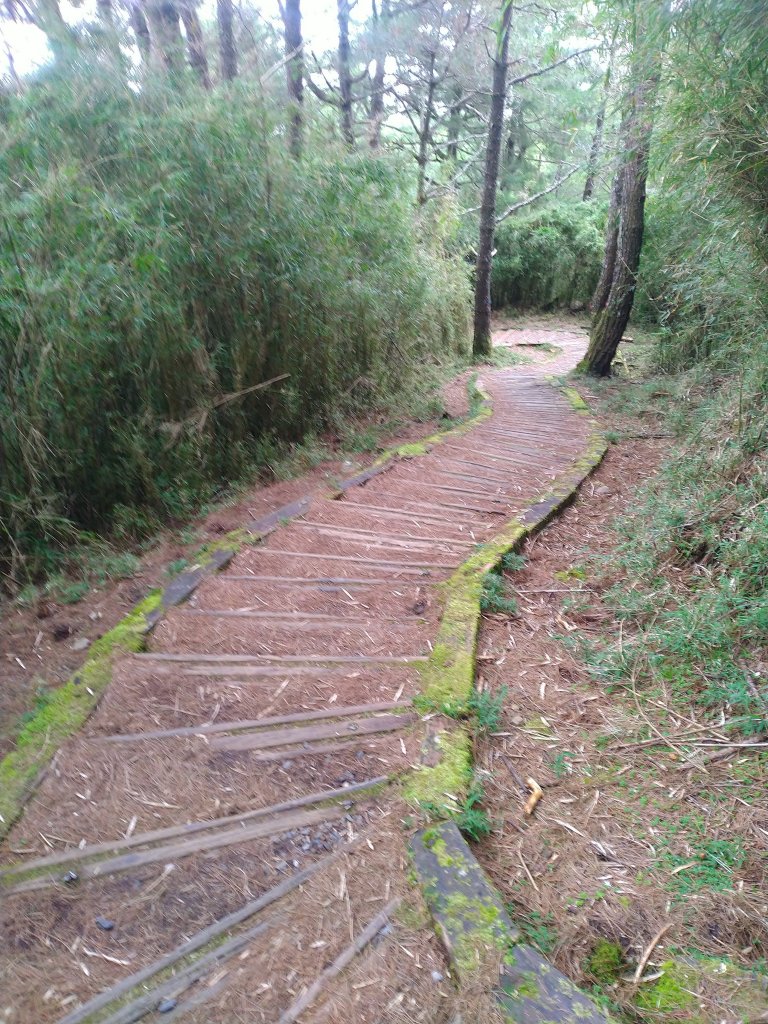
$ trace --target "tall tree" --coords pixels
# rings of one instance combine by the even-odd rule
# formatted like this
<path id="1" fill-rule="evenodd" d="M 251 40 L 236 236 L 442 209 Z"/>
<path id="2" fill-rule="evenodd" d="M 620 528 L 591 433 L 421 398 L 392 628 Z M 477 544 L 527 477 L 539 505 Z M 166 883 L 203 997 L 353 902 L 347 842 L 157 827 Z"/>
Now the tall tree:
<path id="1" fill-rule="evenodd" d="M 349 21 L 350 11 L 353 5 L 349 0 L 337 0 L 337 17 L 339 29 L 338 56 L 339 98 L 340 122 L 342 136 L 348 147 L 353 148 L 355 142 L 353 122 L 353 81 L 350 63 Z"/>
<path id="2" fill-rule="evenodd" d="M 182 71 L 184 47 L 180 27 L 179 11 L 175 4 L 169 0 L 146 0 L 144 11 L 150 32 L 151 50 L 151 59 L 155 66 L 168 72 L 173 75 L 177 75 Z"/>
<path id="3" fill-rule="evenodd" d="M 283 22 L 286 60 L 286 74 L 289 102 L 291 109 L 290 148 L 292 154 L 296 159 L 301 156 L 303 141 L 303 105 L 304 83 L 304 65 L 301 8 L 299 0 L 278 0 Z"/>
<path id="4" fill-rule="evenodd" d="M 209 89 L 211 85 L 208 63 L 202 28 L 193 0 L 182 0 L 179 9 L 186 36 L 189 63 L 203 88 Z"/>
<path id="5" fill-rule="evenodd" d="M 219 50 L 220 77 L 225 81 L 233 81 L 238 75 L 237 63 L 237 57 L 234 38 L 233 25 L 233 5 L 232 0 L 217 0 L 217 15 Z"/>
<path id="6" fill-rule="evenodd" d="M 149 27 L 141 6 L 139 0 L 131 0 L 128 4 L 129 18 L 130 24 L 134 34 L 141 58 L 143 64 L 149 64 L 151 59 L 151 40 Z"/>
<path id="7" fill-rule="evenodd" d="M 634 41 L 630 73 L 630 83 L 622 129 L 623 150 L 611 197 L 603 269 L 592 304 L 593 319 L 588 350 L 578 369 L 596 376 L 607 376 L 632 311 L 643 238 L 647 177 L 655 98 L 659 81 L 658 70 L 660 27 L 654 15 L 661 14 L 662 22 L 666 22 L 666 10 L 659 4 L 656 11 L 644 9 L 640 18 L 633 3 Z"/>
<path id="8" fill-rule="evenodd" d="M 370 149 L 376 150 L 380 147 L 381 129 L 384 118 L 385 64 L 386 60 L 385 27 L 389 14 L 389 5 L 388 0 L 382 0 L 379 7 L 376 0 L 372 0 L 372 4 L 374 60 L 374 72 L 371 79 L 371 91 L 369 111 L 369 123 L 368 136 Z"/>
<path id="9" fill-rule="evenodd" d="M 476 265 L 473 344 L 473 354 L 477 357 L 487 357 L 491 351 L 491 273 L 495 223 L 496 199 L 504 119 L 509 43 L 513 5 L 511 0 L 501 0 L 500 17 L 496 33 L 496 43 L 493 61 L 493 80 L 482 200 L 480 212 L 480 229 Z"/>
<path id="10" fill-rule="evenodd" d="M 56 62 L 64 62 L 70 60 L 78 50 L 79 39 L 76 33 L 63 18 L 58 0 L 34 0 L 29 5 L 12 1 L 6 5 L 15 17 L 21 12 L 23 19 L 34 23 L 45 35 Z"/>

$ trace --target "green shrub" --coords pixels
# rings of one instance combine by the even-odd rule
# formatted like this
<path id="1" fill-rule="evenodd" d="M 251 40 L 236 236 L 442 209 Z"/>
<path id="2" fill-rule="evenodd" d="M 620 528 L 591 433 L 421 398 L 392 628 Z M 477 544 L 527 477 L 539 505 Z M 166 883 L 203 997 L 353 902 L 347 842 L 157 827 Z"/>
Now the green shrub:
<path id="1" fill-rule="evenodd" d="M 508 614 L 512 615 L 517 613 L 517 603 L 514 597 L 509 597 L 506 579 L 493 572 L 489 572 L 484 575 L 480 601 L 482 611 L 491 613 Z"/>
<path id="2" fill-rule="evenodd" d="M 545 309 L 588 303 L 596 285 L 602 263 L 604 244 L 603 233 L 604 209 L 600 204 L 584 203 L 574 205 L 562 203 L 505 221 L 498 229 L 492 279 L 492 305 L 496 308 L 511 306 Z"/>
<path id="3" fill-rule="evenodd" d="M 0 564 L 17 578 L 55 568 L 56 551 L 84 530 L 125 534 L 155 520 L 186 516 L 232 481 L 254 473 L 278 442 L 294 442 L 339 418 L 393 405 L 419 386 L 426 364 L 455 359 L 469 337 L 467 269 L 453 250 L 454 211 L 441 206 L 426 224 L 414 220 L 408 176 L 393 161 L 317 149 L 298 165 L 286 157 L 284 142 L 257 94 L 137 93 L 90 68 L 61 81 L 50 76 L 3 106 L 4 140 L 0 158 L 0 365 L 4 377 L 0 397 Z M 284 374 L 285 378 L 257 391 L 248 389 Z"/>

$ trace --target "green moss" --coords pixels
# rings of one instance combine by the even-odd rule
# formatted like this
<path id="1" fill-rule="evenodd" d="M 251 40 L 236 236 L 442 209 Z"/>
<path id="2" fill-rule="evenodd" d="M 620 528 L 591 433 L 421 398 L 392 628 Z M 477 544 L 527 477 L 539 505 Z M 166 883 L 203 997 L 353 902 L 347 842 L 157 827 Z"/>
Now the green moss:
<path id="1" fill-rule="evenodd" d="M 536 975 L 532 972 L 526 972 L 521 981 L 515 984 L 514 988 L 508 993 L 512 998 L 527 999 L 535 999 L 539 998 L 541 994 L 540 989 Z"/>
<path id="2" fill-rule="evenodd" d="M 596 981 L 602 984 L 610 984 L 618 980 L 625 966 L 625 960 L 621 947 L 617 944 L 601 938 L 588 958 L 586 966 L 588 973 L 592 975 Z"/>
<path id="3" fill-rule="evenodd" d="M 199 551 L 194 561 L 195 566 L 203 567 L 209 562 L 215 554 L 221 551 L 237 551 L 241 546 L 259 543 L 259 535 L 251 532 L 246 528 L 238 528 L 225 534 L 216 540 L 205 544 Z"/>
<path id="4" fill-rule="evenodd" d="M 0 761 L 0 836 L 5 834 L 20 812 L 25 797 L 39 773 L 55 750 L 85 722 L 111 679 L 113 657 L 118 652 L 136 652 L 143 648 L 148 615 L 160 605 L 161 593 L 154 590 L 111 630 L 92 644 L 83 665 L 66 683 L 52 691 L 46 701 L 26 723 L 17 736 L 15 748 Z"/>
<path id="5" fill-rule="evenodd" d="M 440 760 L 435 766 L 423 767 L 411 773 L 404 786 L 404 798 L 418 807 L 428 806 L 446 808 L 446 817 L 454 810 L 446 802 L 446 794 L 452 794 L 459 802 L 471 786 L 472 772 L 471 745 L 469 737 L 463 729 L 440 733 L 435 739 L 440 755 Z"/>
<path id="6" fill-rule="evenodd" d="M 461 435 L 473 428 L 492 414 L 492 408 L 489 401 L 489 397 L 479 384 L 473 382 L 472 387 L 468 388 L 470 399 L 470 405 L 471 415 L 465 420 L 457 425 L 446 430 L 440 431 L 418 442 L 408 443 L 385 451 L 374 461 L 373 466 L 380 466 L 395 458 L 412 458 L 427 454 L 434 446 L 442 443 L 445 439 Z"/>
<path id="7" fill-rule="evenodd" d="M 440 866 L 445 868 L 454 866 L 456 859 L 448 853 L 447 845 L 442 838 L 437 838 L 431 843 L 427 842 L 425 835 L 425 844 L 434 854 Z"/>
<path id="8" fill-rule="evenodd" d="M 692 991 L 696 984 L 695 972 L 678 964 L 674 961 L 666 961 L 660 968 L 665 972 L 657 981 L 650 985 L 641 987 L 635 999 L 635 1005 L 640 1009 L 666 1014 L 675 1014 L 678 1020 L 683 1019 L 691 1024 L 704 1020 L 698 1012 L 691 1012 L 698 1009 L 698 1000 Z M 681 1019 L 680 1012 L 685 1010 L 685 1016 Z"/>
<path id="9" fill-rule="evenodd" d="M 569 403 L 572 409 L 580 414 L 589 415 L 590 411 L 586 403 L 576 389 L 569 387 L 562 387 L 560 390 Z"/>
<path id="10" fill-rule="evenodd" d="M 512 937 L 498 907 L 492 903 L 475 898 L 471 899 L 459 892 L 446 897 L 441 906 L 446 931 L 453 939 L 452 957 L 460 973 L 467 973 L 477 968 L 483 961 L 488 950 L 497 950 L 503 953 L 507 951 Z"/>

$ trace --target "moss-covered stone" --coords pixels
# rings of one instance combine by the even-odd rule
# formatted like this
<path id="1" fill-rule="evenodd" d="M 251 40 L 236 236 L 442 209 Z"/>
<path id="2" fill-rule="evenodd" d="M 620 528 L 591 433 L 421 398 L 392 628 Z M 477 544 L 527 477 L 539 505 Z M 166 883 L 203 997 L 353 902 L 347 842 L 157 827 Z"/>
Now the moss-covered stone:
<path id="1" fill-rule="evenodd" d="M 19 732 L 14 749 L 0 761 L 0 836 L 4 835 L 21 811 L 25 797 L 48 760 L 64 740 L 75 733 L 88 718 L 111 679 L 114 658 L 117 653 L 140 651 L 144 645 L 149 614 L 160 606 L 161 590 L 152 592 L 111 630 L 91 645 L 85 662 L 63 685 L 52 691 L 49 698 Z"/>
<path id="2" fill-rule="evenodd" d="M 455 797 L 459 803 L 466 794 L 472 781 L 471 741 L 466 731 L 461 728 L 437 734 L 434 741 L 439 753 L 438 764 L 429 767 L 423 766 L 410 773 L 403 788 L 403 795 L 408 802 L 422 808 L 426 806 L 433 810 L 438 807 L 444 808 L 446 817 L 450 816 L 455 808 L 449 801 L 447 794 Z"/>

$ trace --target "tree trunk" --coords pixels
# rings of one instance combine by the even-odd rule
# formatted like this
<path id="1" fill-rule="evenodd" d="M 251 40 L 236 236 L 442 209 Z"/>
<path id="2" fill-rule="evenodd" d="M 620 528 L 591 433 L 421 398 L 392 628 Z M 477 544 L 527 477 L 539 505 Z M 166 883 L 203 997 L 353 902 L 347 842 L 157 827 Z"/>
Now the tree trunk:
<path id="1" fill-rule="evenodd" d="M 611 48 L 608 66 L 603 81 L 603 98 L 596 116 L 596 123 L 588 160 L 587 173 L 582 199 L 585 203 L 592 198 L 594 191 L 594 183 L 599 159 L 602 147 L 605 116 L 612 73 L 612 65 L 615 42 L 615 38 Z"/>
<path id="2" fill-rule="evenodd" d="M 493 63 L 493 81 L 483 193 L 480 214 L 480 228 L 476 267 L 473 352 L 475 357 L 487 357 L 491 352 L 491 300 L 490 291 L 492 258 L 495 227 L 496 198 L 502 140 L 506 86 L 508 50 L 512 15 L 512 0 L 502 0 L 501 20 L 496 43 L 496 52 Z"/>
<path id="3" fill-rule="evenodd" d="M 233 28 L 233 7 L 232 0 L 217 0 L 217 15 L 219 46 L 220 68 L 221 78 L 225 81 L 233 81 L 238 75 L 237 60 Z"/>
<path id="4" fill-rule="evenodd" d="M 120 48 L 120 41 L 114 15 L 112 0 L 97 0 L 97 11 L 103 34 L 106 50 L 117 64 L 122 64 L 122 54 Z"/>
<path id="5" fill-rule="evenodd" d="M 188 2 L 180 5 L 180 12 L 186 35 L 188 56 L 190 65 L 196 74 L 201 85 L 206 89 L 210 89 L 211 83 L 207 57 L 201 24 L 196 9 Z"/>
<path id="6" fill-rule="evenodd" d="M 62 15 L 58 0 L 38 0 L 35 4 L 30 6 L 31 20 L 45 35 L 56 63 L 70 60 L 78 50 L 78 37 L 65 21 Z"/>
<path id="7" fill-rule="evenodd" d="M 624 164 L 622 159 L 617 167 L 612 188 L 605 232 L 605 248 L 603 265 L 595 292 L 590 303 L 590 310 L 593 314 L 603 309 L 607 301 L 614 275 L 618 241 L 624 174 Z"/>
<path id="8" fill-rule="evenodd" d="M 143 12 L 138 2 L 133 2 L 129 4 L 129 16 L 131 27 L 134 33 L 142 61 L 145 65 L 150 62 L 151 46 L 151 40 L 149 28 Z"/>
<path id="9" fill-rule="evenodd" d="M 434 112 L 435 92 L 437 83 L 435 76 L 436 53 L 433 49 L 429 56 L 429 75 L 425 100 L 419 128 L 419 133 L 417 159 L 418 170 L 417 181 L 417 204 L 420 206 L 425 204 L 427 200 L 426 189 L 426 172 L 428 160 L 429 148 Z"/>
<path id="10" fill-rule="evenodd" d="M 596 117 L 596 123 L 588 160 L 587 174 L 585 182 L 582 200 L 586 202 L 592 198 L 594 191 L 594 184 L 598 161 L 602 145 L 602 140 L 606 106 L 604 101 L 598 111 Z"/>
<path id="11" fill-rule="evenodd" d="M 372 1 L 372 10 L 375 27 L 375 68 L 372 80 L 372 91 L 369 114 L 369 145 L 372 150 L 376 150 L 380 147 L 381 129 L 384 118 L 384 98 L 385 64 L 386 54 L 382 36 L 383 24 L 388 15 L 388 0 L 382 0 L 381 11 L 377 7 L 376 0 Z"/>
<path id="12" fill-rule="evenodd" d="M 353 90 L 350 66 L 349 20 L 350 6 L 349 0 L 337 0 L 337 17 L 339 29 L 338 58 L 340 124 L 342 136 L 347 146 L 352 150 L 355 143 L 353 121 Z"/>
<path id="13" fill-rule="evenodd" d="M 287 85 L 290 109 L 290 149 L 293 156 L 298 159 L 301 155 L 303 139 L 303 110 L 304 68 L 300 0 L 286 0 L 280 6 L 284 27 L 285 52 L 288 59 L 286 65 Z"/>
<path id="14" fill-rule="evenodd" d="M 628 122 L 627 145 L 620 186 L 619 221 L 610 287 L 607 297 L 595 310 L 588 351 L 578 369 L 596 376 L 608 376 L 617 349 L 629 320 L 634 298 L 644 227 L 647 170 L 652 124 L 652 104 L 657 80 L 651 79 L 638 84 L 632 92 Z M 606 261 L 609 255 L 607 247 Z"/>
<path id="15" fill-rule="evenodd" d="M 151 59 L 157 68 L 163 68 L 173 75 L 178 75 L 183 67 L 183 40 L 181 35 L 178 10 L 174 3 L 163 0 L 149 0 L 145 7 L 146 17 L 149 26 L 151 45 Z"/>
<path id="16" fill-rule="evenodd" d="M 448 123 L 448 133 L 449 137 L 446 149 L 446 157 L 454 163 L 458 160 L 459 148 L 459 140 L 462 129 L 464 108 L 461 101 L 462 95 L 461 83 L 456 82 L 452 90 L 452 103 L 450 107 Z"/>

